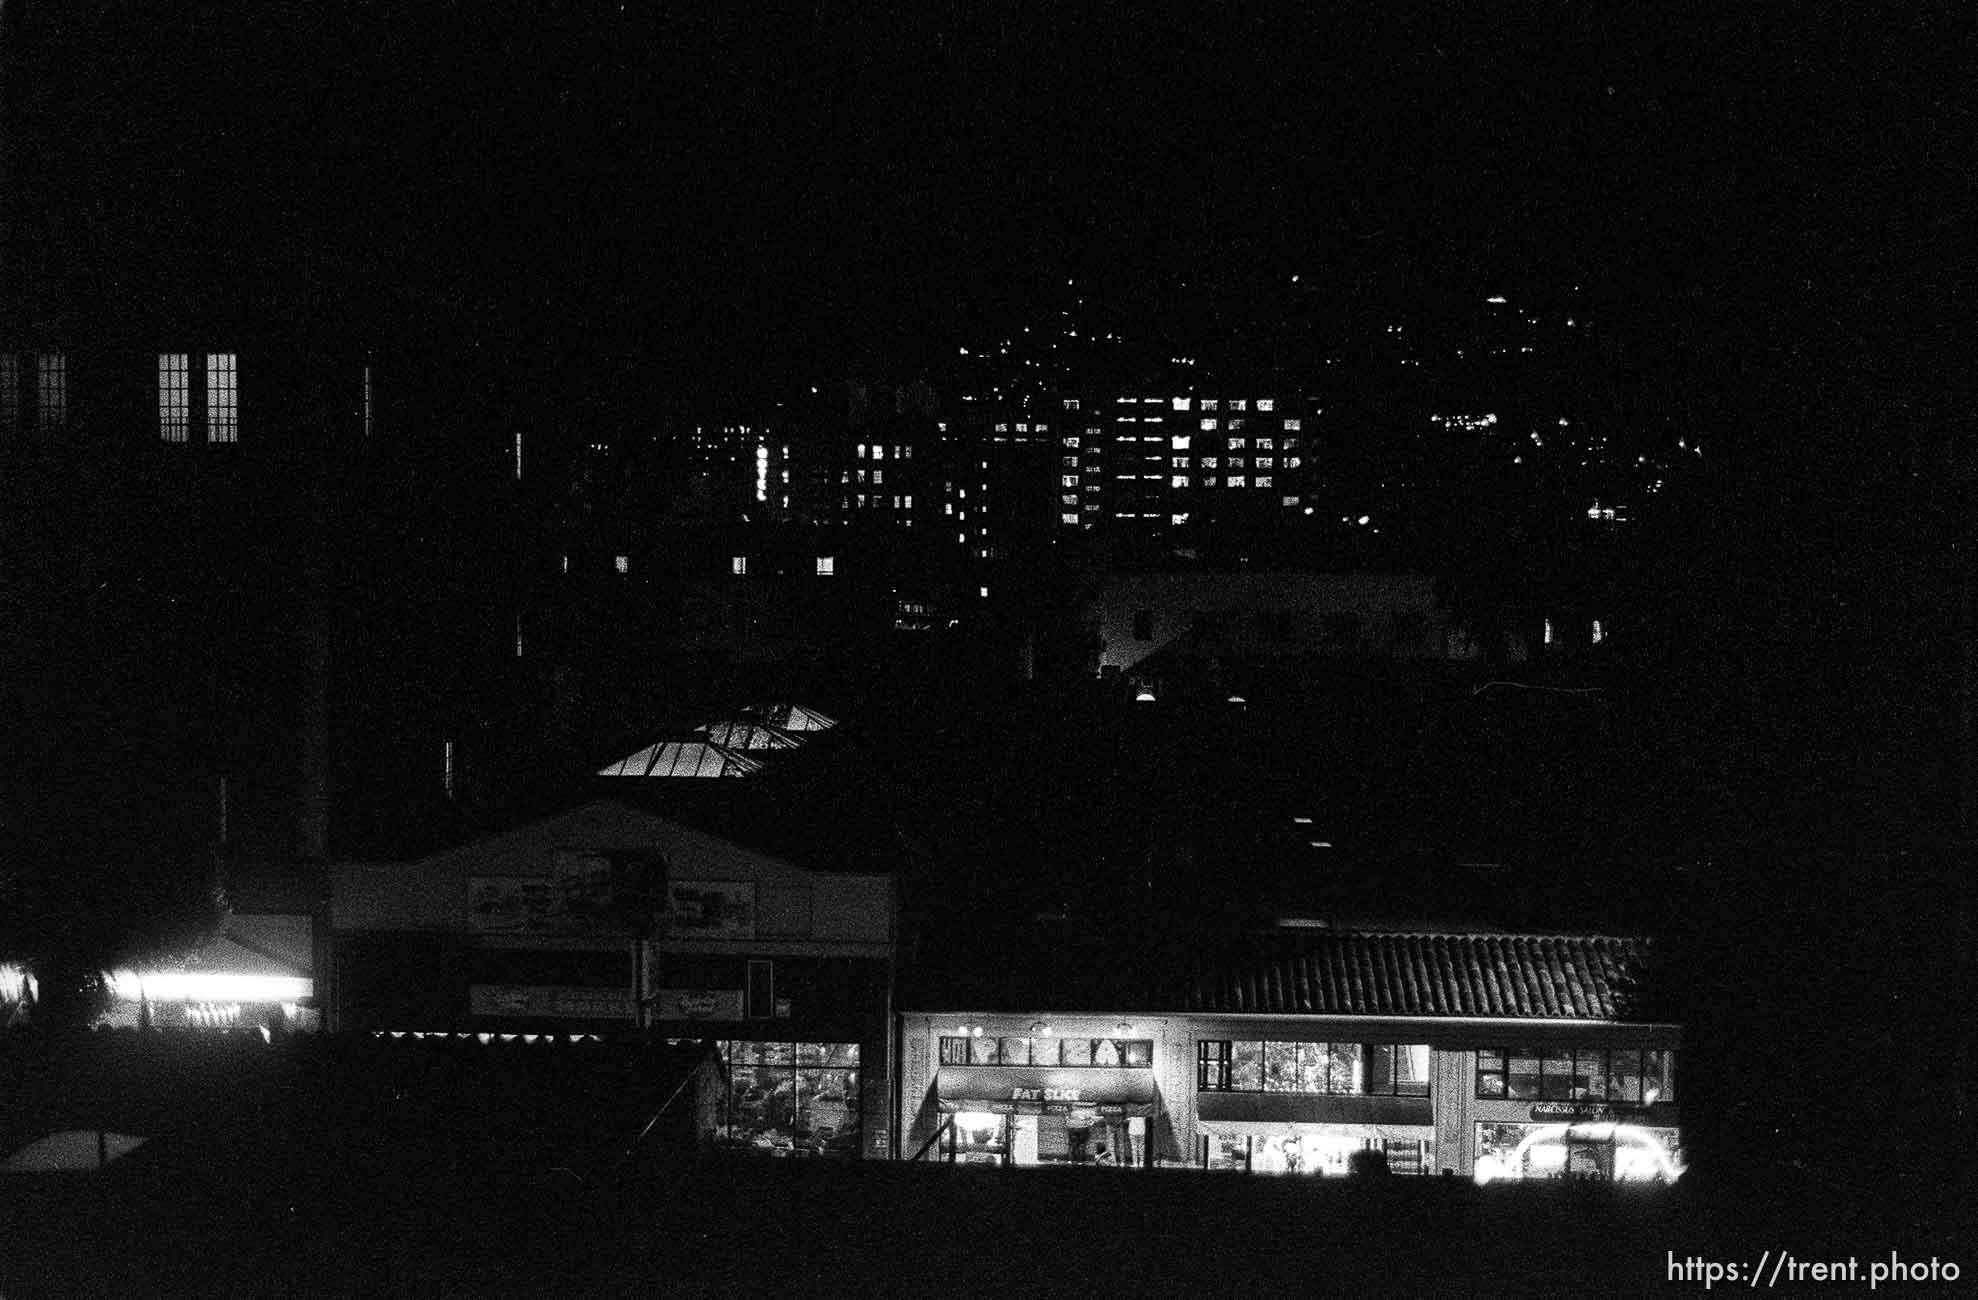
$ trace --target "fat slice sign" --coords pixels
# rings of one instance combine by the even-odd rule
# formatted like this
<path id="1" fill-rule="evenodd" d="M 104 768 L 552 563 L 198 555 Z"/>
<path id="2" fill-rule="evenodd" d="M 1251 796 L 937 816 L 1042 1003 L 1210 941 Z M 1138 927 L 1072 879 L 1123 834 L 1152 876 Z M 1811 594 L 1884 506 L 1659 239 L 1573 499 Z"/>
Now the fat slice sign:
<path id="1" fill-rule="evenodd" d="M 1011 1101 L 1053 1102 L 1077 1102 L 1082 1100 L 1082 1090 L 1078 1088 L 1044 1087 L 1030 1087 L 1018 1086 L 1012 1088 Z"/>

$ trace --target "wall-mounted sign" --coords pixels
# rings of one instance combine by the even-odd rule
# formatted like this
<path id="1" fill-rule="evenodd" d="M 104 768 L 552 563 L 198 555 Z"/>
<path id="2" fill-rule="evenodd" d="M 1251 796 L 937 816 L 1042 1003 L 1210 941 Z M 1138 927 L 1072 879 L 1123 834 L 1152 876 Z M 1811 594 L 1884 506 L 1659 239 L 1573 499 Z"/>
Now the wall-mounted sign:
<path id="1" fill-rule="evenodd" d="M 689 938 L 753 938 L 756 932 L 755 889 L 753 882 L 675 880 L 668 883 L 668 928 L 674 936 Z"/>
<path id="2" fill-rule="evenodd" d="M 655 1000 L 655 1016 L 661 1020 L 707 1020 L 738 1021 L 744 1019 L 744 991 L 739 989 L 658 989 Z"/>
<path id="3" fill-rule="evenodd" d="M 472 1015 L 538 1019 L 630 1020 L 636 1017 L 630 990 L 592 987 L 484 985 L 477 984 L 469 987 L 469 1010 Z"/>
<path id="4" fill-rule="evenodd" d="M 1551 1101 L 1534 1103 L 1530 1111 L 1530 1118 L 1534 1120 L 1602 1121 L 1636 1118 L 1644 1113 L 1642 1107 L 1625 1103 Z"/>
<path id="5" fill-rule="evenodd" d="M 552 852 L 547 875 L 472 876 L 468 883 L 468 928 L 474 932 L 496 934 L 567 935 L 623 934 L 642 929 L 650 912 L 649 900 L 667 867 L 659 855 L 560 847 Z"/>

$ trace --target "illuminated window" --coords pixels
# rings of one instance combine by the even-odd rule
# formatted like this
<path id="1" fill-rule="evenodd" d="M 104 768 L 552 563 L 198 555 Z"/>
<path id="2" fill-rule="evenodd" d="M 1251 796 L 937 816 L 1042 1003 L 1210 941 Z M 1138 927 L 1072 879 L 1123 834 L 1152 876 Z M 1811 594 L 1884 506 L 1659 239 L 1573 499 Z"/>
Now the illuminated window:
<path id="1" fill-rule="evenodd" d="M 876 468 L 872 471 L 872 485 L 879 486 L 883 485 L 883 475 L 884 471 Z"/>
<path id="2" fill-rule="evenodd" d="M 1261 437 L 1256 440 L 1256 447 L 1260 450 L 1275 450 L 1275 445 L 1274 439 L 1269 437 Z"/>
<path id="3" fill-rule="evenodd" d="M 1076 488 L 1078 484 L 1078 475 L 1062 475 L 1060 481 L 1062 488 Z"/>
<path id="4" fill-rule="evenodd" d="M 1254 467 L 1260 469 L 1271 469 L 1275 467 L 1275 458 L 1271 457 L 1259 457 L 1255 459 Z"/>
<path id="5" fill-rule="evenodd" d="M 20 397 L 20 382 L 19 359 L 15 353 L 0 353 L 0 436 L 11 436 L 17 432 L 19 425 Z"/>
<path id="6" fill-rule="evenodd" d="M 1296 469 L 1301 467 L 1303 458 L 1295 456 L 1285 458 L 1284 467 L 1288 469 Z"/>
<path id="7" fill-rule="evenodd" d="M 182 444 L 188 442 L 191 418 L 190 407 L 190 356 L 186 354 L 160 354 L 158 358 L 158 390 L 160 439 L 165 442 Z"/>
<path id="8" fill-rule="evenodd" d="M 735 576 L 746 576 L 748 569 L 748 558 L 743 555 L 731 556 L 731 574 Z"/>
<path id="9" fill-rule="evenodd" d="M 1076 506 L 1078 499 L 1076 493 L 1070 494 L 1062 494 L 1060 500 L 1061 506 Z"/>
<path id="10" fill-rule="evenodd" d="M 1061 456 L 1061 467 L 1068 469 L 1074 469 L 1078 468 L 1078 457 L 1074 455 Z"/>
<path id="11" fill-rule="evenodd" d="M 1220 467 L 1220 458 L 1215 456 L 1205 456 L 1201 458 L 1201 466 L 1206 469 L 1216 469 Z"/>
<path id="12" fill-rule="evenodd" d="M 362 434 L 367 441 L 373 434 L 373 381 L 372 366 L 364 365 L 362 376 Z"/>
<path id="13" fill-rule="evenodd" d="M 835 556 L 818 556 L 815 560 L 815 575 L 819 577 L 835 576 Z"/>
<path id="14" fill-rule="evenodd" d="M 853 1042 L 726 1041 L 721 1044 L 720 1137 L 732 1145 L 768 1150 L 799 1150 L 818 1156 L 856 1158 L 861 1146 L 859 1043 Z M 766 979 L 758 982 L 769 994 L 750 1005 L 752 1016 L 760 1001 L 763 1018 L 773 1015 L 778 1000 Z"/>
<path id="15" fill-rule="evenodd" d="M 1293 418 L 1289 418 L 1283 421 L 1283 428 L 1288 432 L 1298 432 L 1302 431 L 1302 419 Z"/>
<path id="16" fill-rule="evenodd" d="M 1171 524 L 1175 526 L 1185 525 L 1189 517 L 1187 512 L 1171 514 Z"/>
<path id="17" fill-rule="evenodd" d="M 1191 399 L 1186 397 L 1174 397 L 1171 404 L 1174 411 L 1183 412 L 1190 410 L 1192 403 Z"/>
<path id="18" fill-rule="evenodd" d="M 1256 409 L 1260 412 L 1270 412 L 1274 411 L 1275 404 L 1274 399 L 1258 399 L 1256 403 Z"/>
<path id="19" fill-rule="evenodd" d="M 1234 411 L 1244 411 L 1248 409 L 1248 404 L 1247 399 L 1233 399 L 1230 403 L 1230 409 Z"/>
<path id="20" fill-rule="evenodd" d="M 1238 457 L 1232 456 L 1227 459 L 1227 467 L 1233 469 L 1241 469 L 1246 467 L 1246 459 L 1243 457 Z"/>
<path id="21" fill-rule="evenodd" d="M 1475 1095 L 1483 1099 L 1588 1101 L 1645 1104 L 1675 1101 L 1675 1053 L 1661 1050 L 1500 1048 L 1477 1051 Z"/>
<path id="22" fill-rule="evenodd" d="M 912 511 L 914 503 L 913 495 L 909 494 L 904 496 L 904 508 Z"/>
<path id="23" fill-rule="evenodd" d="M 1068 525 L 1077 525 L 1080 516 L 1075 512 L 1070 513 L 1060 513 L 1061 524 Z"/>
<path id="24" fill-rule="evenodd" d="M 1206 411 L 1218 409 L 1218 399 L 1206 398 L 1200 400 L 1199 409 Z"/>
<path id="25" fill-rule="evenodd" d="M 1066 448 L 1077 449 L 1081 447 L 1081 440 L 1079 436 L 1067 436 L 1062 439 L 1062 443 Z"/>
<path id="26" fill-rule="evenodd" d="M 442 763 L 442 789 L 445 798 L 452 799 L 456 793 L 456 742 L 450 738 L 443 742 Z"/>
<path id="27" fill-rule="evenodd" d="M 66 426 L 66 366 L 64 353 L 43 353 L 38 355 L 37 416 L 37 428 L 44 433 L 60 430 Z"/>
<path id="28" fill-rule="evenodd" d="M 1429 1096 L 1430 1051 L 1426 1044 L 1351 1043 L 1205 1040 L 1198 1042 L 1198 1090 L 1208 1091 L 1299 1093 L 1323 1095 Z"/>
<path id="29" fill-rule="evenodd" d="M 1205 418 L 1200 419 L 1200 429 L 1203 431 L 1213 431 L 1218 429 L 1219 425 L 1219 421 L 1215 418 Z"/>
<path id="30" fill-rule="evenodd" d="M 239 433 L 238 410 L 237 363 L 236 354 L 206 354 L 207 439 L 209 443 L 232 444 L 237 442 Z"/>
<path id="31" fill-rule="evenodd" d="M 876 461 L 884 459 L 885 449 L 883 445 L 876 444 L 871 447 L 870 455 L 872 460 Z"/>
<path id="32" fill-rule="evenodd" d="M 614 561 L 614 565 L 615 571 L 619 574 L 625 574 L 629 573 L 629 556 L 625 555 L 616 555 Z"/>
<path id="33" fill-rule="evenodd" d="M 1226 481 L 1226 486 L 1233 488 L 1243 487 L 1247 485 L 1247 476 L 1243 475 L 1230 475 Z"/>
<path id="34" fill-rule="evenodd" d="M 1269 475 L 1260 475 L 1255 478 L 1254 485 L 1258 488 L 1271 488 L 1273 485 L 1273 478 Z"/>
<path id="35" fill-rule="evenodd" d="M 1180 489 L 1187 488 L 1190 483 L 1189 477 L 1185 475 L 1172 475 L 1170 482 L 1170 487 L 1174 489 Z"/>
<path id="36" fill-rule="evenodd" d="M 1062 406 L 1065 411 L 1075 411 L 1080 409 L 1080 403 L 1078 399 L 1063 399 Z"/>

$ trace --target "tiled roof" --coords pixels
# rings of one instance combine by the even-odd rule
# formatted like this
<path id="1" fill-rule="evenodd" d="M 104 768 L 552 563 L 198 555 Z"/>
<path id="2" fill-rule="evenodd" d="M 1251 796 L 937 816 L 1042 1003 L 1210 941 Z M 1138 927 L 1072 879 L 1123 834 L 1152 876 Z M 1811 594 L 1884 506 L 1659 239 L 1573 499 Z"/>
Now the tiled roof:
<path id="1" fill-rule="evenodd" d="M 1186 990 L 1186 1010 L 1207 1013 L 1394 1015 L 1616 1019 L 1624 1015 L 1617 996 L 1647 953 L 1642 941 L 1613 937 L 1338 932 L 1318 930 L 1266 936 L 1199 962 Z"/>

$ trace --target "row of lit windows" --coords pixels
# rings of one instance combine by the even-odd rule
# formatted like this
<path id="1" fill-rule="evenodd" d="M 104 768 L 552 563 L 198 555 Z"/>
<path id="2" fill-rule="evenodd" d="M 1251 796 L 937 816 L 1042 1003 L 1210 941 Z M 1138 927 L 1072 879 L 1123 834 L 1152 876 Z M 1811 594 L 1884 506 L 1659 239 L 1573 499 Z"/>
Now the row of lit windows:
<path id="1" fill-rule="evenodd" d="M 1279 1092 L 1333 1095 L 1429 1096 L 1429 1047 L 1425 1044 L 1401 1044 L 1204 1040 L 1198 1043 L 1198 1089 L 1205 1091 Z"/>
<path id="2" fill-rule="evenodd" d="M 814 574 L 819 577 L 835 576 L 835 556 L 816 556 L 814 560 Z M 745 555 L 736 555 L 731 557 L 731 574 L 735 576 L 746 576 L 749 572 L 749 557 Z M 618 559 L 618 572 L 625 573 L 628 569 L 628 558 L 621 555 Z"/>
<path id="3" fill-rule="evenodd" d="M 940 1040 L 940 1064 L 945 1065 L 1005 1066 L 1045 1066 L 1057 1068 L 1152 1068 L 1152 1039 L 1062 1037 L 1047 1035 L 1028 1037 L 971 1036 L 943 1036 Z"/>
<path id="4" fill-rule="evenodd" d="M 158 411 L 160 440 L 183 445 L 192 439 L 192 354 L 158 354 Z M 237 355 L 230 353 L 205 354 L 206 442 L 220 444 L 237 443 L 239 431 Z M 367 369 L 366 403 L 369 397 Z"/>
<path id="5" fill-rule="evenodd" d="M 66 357 L 61 353 L 16 354 L 0 353 L 0 436 L 12 435 L 26 425 L 22 399 L 31 391 L 35 397 L 34 424 L 38 430 L 45 433 L 65 428 L 67 421 Z M 33 356 L 35 380 L 31 388 L 23 383 L 23 366 L 28 354 Z"/>
<path id="6" fill-rule="evenodd" d="M 1477 1053 L 1476 1096 L 1483 1099 L 1588 1101 L 1648 1104 L 1675 1101 L 1675 1052 L 1628 1049 L 1482 1049 Z"/>

